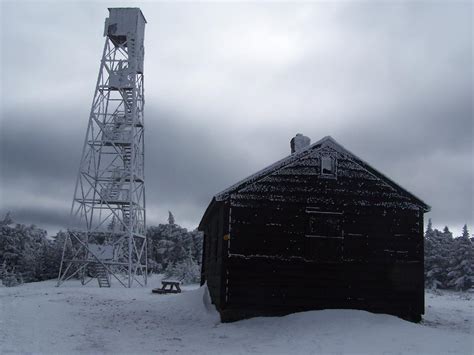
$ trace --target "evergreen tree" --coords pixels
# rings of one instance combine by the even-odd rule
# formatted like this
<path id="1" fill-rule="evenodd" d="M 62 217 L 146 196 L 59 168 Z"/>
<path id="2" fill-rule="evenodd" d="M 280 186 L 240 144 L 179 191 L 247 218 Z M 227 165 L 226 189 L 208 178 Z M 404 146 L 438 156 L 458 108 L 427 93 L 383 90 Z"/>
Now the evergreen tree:
<path id="1" fill-rule="evenodd" d="M 474 270 L 473 266 L 474 258 L 474 252 L 472 243 L 468 232 L 467 225 L 464 225 L 462 235 L 454 240 L 447 276 L 447 285 L 456 289 L 457 290 L 466 290 L 473 286 Z"/>
<path id="2" fill-rule="evenodd" d="M 187 258 L 183 260 L 170 265 L 166 271 L 166 277 L 170 277 L 178 280 L 184 283 L 195 283 L 200 281 L 200 266 L 189 254 Z"/>
<path id="3" fill-rule="evenodd" d="M 193 259 L 194 259 L 200 266 L 202 262 L 203 242 L 203 236 L 201 232 L 196 229 L 189 233 L 191 241 L 191 251 Z"/>
<path id="4" fill-rule="evenodd" d="M 49 241 L 44 230 L 40 229 L 33 225 L 28 226 L 20 224 L 14 224 L 10 214 L 7 214 L 0 223 L 0 265 L 2 265 L 3 283 L 7 285 L 12 285 L 23 282 L 39 281 L 43 279 L 44 275 L 44 269 L 43 256 L 44 252 L 49 246 Z"/>
<path id="5" fill-rule="evenodd" d="M 426 286 L 434 289 L 447 287 L 447 269 L 449 265 L 449 261 L 452 244 L 453 243 L 452 234 L 447 226 L 444 228 L 443 232 L 432 228 L 431 218 L 425 233 L 425 280 Z"/>
<path id="6" fill-rule="evenodd" d="M 48 245 L 43 248 L 42 257 L 41 279 L 52 279 L 57 277 L 60 265 L 64 243 L 66 236 L 65 232 L 59 231 L 53 239 L 48 241 Z M 67 245 L 65 251 L 65 259 L 72 259 L 73 251 L 70 245 Z"/>
<path id="7" fill-rule="evenodd" d="M 163 224 L 153 227 L 149 227 L 147 232 L 148 244 L 149 271 L 158 273 L 164 272 L 168 275 L 178 279 L 183 278 L 184 282 L 196 282 L 188 280 L 195 280 L 200 277 L 200 268 L 202 253 L 202 234 L 196 230 L 189 232 L 184 228 L 175 223 L 174 216 L 169 212 L 168 224 Z M 198 273 L 195 272 L 195 268 L 199 269 Z"/>
<path id="8" fill-rule="evenodd" d="M 7 212 L 3 219 L 0 222 L 0 226 L 7 226 L 13 223 L 13 221 L 11 217 L 11 211 Z"/>
<path id="9" fill-rule="evenodd" d="M 433 235 L 434 231 L 432 227 L 432 222 L 431 218 L 429 218 L 426 232 L 425 233 L 425 237 L 429 237 Z"/>
<path id="10" fill-rule="evenodd" d="M 442 235 L 445 239 L 445 242 L 446 240 L 448 244 L 449 243 L 452 241 L 453 237 L 452 233 L 449 229 L 448 226 L 445 226 L 443 230 Z"/>
<path id="11" fill-rule="evenodd" d="M 169 212 L 168 220 L 168 224 L 173 225 L 175 224 L 175 219 L 171 211 L 167 211 Z"/>

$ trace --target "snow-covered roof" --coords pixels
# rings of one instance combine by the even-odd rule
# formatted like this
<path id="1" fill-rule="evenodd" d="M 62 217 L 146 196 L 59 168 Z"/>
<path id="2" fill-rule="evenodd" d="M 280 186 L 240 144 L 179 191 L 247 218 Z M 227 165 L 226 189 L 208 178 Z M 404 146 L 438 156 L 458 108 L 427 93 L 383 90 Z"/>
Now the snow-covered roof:
<path id="1" fill-rule="evenodd" d="M 327 136 L 307 147 L 280 160 L 253 174 L 242 180 L 234 184 L 226 189 L 215 195 L 215 198 L 218 202 L 227 198 L 229 194 L 250 183 L 252 183 L 277 170 L 287 165 L 305 155 L 311 150 L 318 147 L 327 140 L 333 140 L 331 136 Z"/>
<path id="2" fill-rule="evenodd" d="M 332 149 L 340 153 L 350 157 L 350 159 L 361 165 L 364 168 L 374 175 L 383 180 L 398 190 L 406 194 L 414 200 L 427 211 L 429 211 L 430 207 L 420 199 L 397 184 L 392 180 L 372 167 L 367 163 L 346 149 L 330 136 L 325 136 L 325 137 L 298 152 L 292 154 L 274 163 L 259 171 L 236 183 L 215 195 L 214 198 L 217 201 L 222 201 L 228 198 L 230 194 L 248 185 L 253 183 L 274 172 L 294 162 L 312 152 L 315 150 L 328 146 Z"/>

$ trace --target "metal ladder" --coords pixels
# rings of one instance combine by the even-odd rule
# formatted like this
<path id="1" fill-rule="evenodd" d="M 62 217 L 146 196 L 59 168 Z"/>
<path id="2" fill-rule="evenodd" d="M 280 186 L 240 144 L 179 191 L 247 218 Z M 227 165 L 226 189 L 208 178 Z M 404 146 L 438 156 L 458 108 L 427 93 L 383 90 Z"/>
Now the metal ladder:
<path id="1" fill-rule="evenodd" d="M 95 265 L 95 277 L 96 275 L 98 281 L 99 287 L 111 287 L 110 282 L 109 275 L 107 270 L 102 264 L 98 263 L 96 264 Z"/>
<path id="2" fill-rule="evenodd" d="M 128 124 L 131 124 L 133 119 L 132 108 L 133 110 L 133 90 L 125 90 L 124 94 L 125 108 L 124 106 L 125 116 L 126 120 L 124 121 Z"/>
<path id="3" fill-rule="evenodd" d="M 123 219 L 123 223 L 128 227 L 130 223 L 130 206 L 128 205 L 123 205 L 122 208 Z"/>
<path id="4" fill-rule="evenodd" d="M 129 169 L 132 155 L 132 147 L 129 145 L 123 147 L 122 160 L 123 158 L 124 168 L 126 172 Z"/>

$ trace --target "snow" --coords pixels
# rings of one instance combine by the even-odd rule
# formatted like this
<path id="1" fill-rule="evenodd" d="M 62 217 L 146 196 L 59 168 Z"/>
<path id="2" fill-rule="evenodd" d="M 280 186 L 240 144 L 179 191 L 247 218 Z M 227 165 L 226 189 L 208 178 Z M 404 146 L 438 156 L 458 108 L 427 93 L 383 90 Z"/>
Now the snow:
<path id="1" fill-rule="evenodd" d="M 128 289 L 117 287 L 99 289 L 92 283 L 83 287 L 76 281 L 67 282 L 60 288 L 54 287 L 55 281 L 46 281 L 10 288 L 0 287 L 0 353 L 156 353 L 237 354 L 245 353 L 276 354 L 359 353 L 368 354 L 448 354 L 471 354 L 473 349 L 473 308 L 472 295 L 467 293 L 426 293 L 427 313 L 422 324 L 414 324 L 391 316 L 352 310 L 328 310 L 297 313 L 283 317 L 257 318 L 226 324 L 220 323 L 218 314 L 210 303 L 206 287 L 183 286 L 183 293 L 172 295 L 151 294 L 151 288 L 159 286 L 161 277 L 154 277 L 147 288 L 136 288 Z"/>

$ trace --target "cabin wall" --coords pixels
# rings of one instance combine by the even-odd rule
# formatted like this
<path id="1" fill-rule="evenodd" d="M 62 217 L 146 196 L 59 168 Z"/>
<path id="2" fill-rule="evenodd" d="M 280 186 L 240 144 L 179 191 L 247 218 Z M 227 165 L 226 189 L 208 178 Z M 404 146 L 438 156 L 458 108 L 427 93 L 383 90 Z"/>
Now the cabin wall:
<path id="1" fill-rule="evenodd" d="M 323 154 L 331 154 L 337 160 L 337 175 L 333 177 L 323 177 L 320 172 L 320 151 L 243 188 L 230 196 L 230 240 L 224 278 L 228 314 L 232 319 L 232 309 L 257 310 L 257 314 L 294 311 L 298 309 L 339 308 L 357 308 L 403 315 L 418 315 L 424 313 L 423 254 L 423 213 L 410 199 L 344 155 L 327 149 Z M 324 216 L 323 212 L 330 212 L 338 225 L 338 237 L 329 239 L 307 237 L 311 232 L 312 216 Z"/>
<path id="2" fill-rule="evenodd" d="M 223 236 L 228 233 L 228 207 L 222 203 L 218 203 L 208 218 L 204 231 L 204 236 L 203 261 L 201 271 L 201 285 L 206 282 L 211 296 L 212 301 L 219 310 L 223 305 L 223 300 L 225 299 L 224 290 L 225 263 L 227 258 L 227 243 L 224 243 Z"/>
<path id="3" fill-rule="evenodd" d="M 337 239 L 338 245 L 313 244 L 320 240 L 305 236 L 307 221 L 304 210 L 297 206 L 274 206 L 274 208 L 232 208 L 230 256 L 227 263 L 228 281 L 227 294 L 229 306 L 267 308 L 283 307 L 326 308 L 359 308 L 398 314 L 423 314 L 423 240 L 418 231 L 421 219 L 416 217 L 418 211 L 402 211 L 382 212 L 377 216 L 373 210 L 343 213 L 342 228 L 344 237 Z M 403 218 L 406 223 L 399 223 L 398 218 Z"/>

